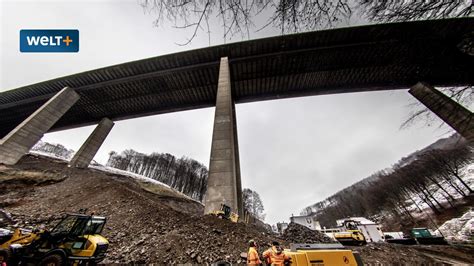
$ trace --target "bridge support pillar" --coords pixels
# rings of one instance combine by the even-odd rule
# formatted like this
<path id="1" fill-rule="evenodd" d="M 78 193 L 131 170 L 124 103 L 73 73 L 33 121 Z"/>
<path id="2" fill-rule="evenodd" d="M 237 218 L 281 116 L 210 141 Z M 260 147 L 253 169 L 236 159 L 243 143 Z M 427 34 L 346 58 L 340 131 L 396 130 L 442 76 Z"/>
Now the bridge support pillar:
<path id="1" fill-rule="evenodd" d="M 16 164 L 42 137 L 78 100 L 81 97 L 71 88 L 65 87 L 44 104 L 8 134 L 4 138 L 0 140 L 0 163 L 11 165 Z"/>
<path id="2" fill-rule="evenodd" d="M 76 153 L 70 162 L 69 165 L 73 167 L 82 168 L 87 168 L 99 149 L 110 132 L 113 126 L 114 126 L 114 122 L 107 118 L 103 118 L 81 147 Z"/>
<path id="3" fill-rule="evenodd" d="M 235 105 L 232 97 L 232 93 L 228 57 L 221 58 L 217 93 L 216 104 L 210 160 L 209 173 L 207 184 L 207 190 L 204 200 L 205 208 L 204 210 L 205 214 L 220 209 L 220 205 L 223 203 L 231 207 L 233 212 L 238 213 L 240 217 L 243 217 L 242 190 L 241 184 L 239 154 L 238 147 Z"/>
<path id="4" fill-rule="evenodd" d="M 474 142 L 474 117 L 472 112 L 433 87 L 425 83 L 419 82 L 408 91 L 410 93 L 429 109 L 454 129 L 472 145 Z"/>

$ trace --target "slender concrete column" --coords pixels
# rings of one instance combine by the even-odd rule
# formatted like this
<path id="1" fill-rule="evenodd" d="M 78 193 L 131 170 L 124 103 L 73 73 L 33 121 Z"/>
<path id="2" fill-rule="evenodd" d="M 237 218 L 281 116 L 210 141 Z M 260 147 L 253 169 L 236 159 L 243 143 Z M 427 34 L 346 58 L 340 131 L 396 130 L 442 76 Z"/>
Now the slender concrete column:
<path id="1" fill-rule="evenodd" d="M 243 212 L 240 170 L 235 111 L 235 107 L 232 96 L 228 57 L 221 58 L 218 85 L 215 114 L 209 171 L 207 190 L 204 201 L 205 205 L 205 214 L 220 209 L 220 204 L 224 203 L 232 208 L 232 211 L 238 213 L 241 218 Z"/>
<path id="2" fill-rule="evenodd" d="M 114 122 L 107 118 L 103 118 L 98 125 L 84 143 L 81 147 L 76 153 L 68 165 L 75 167 L 82 168 L 87 168 L 108 135 L 114 125 Z"/>
<path id="3" fill-rule="evenodd" d="M 31 149 L 54 124 L 77 102 L 80 97 L 72 88 L 65 87 L 26 119 L 2 139 L 0 141 L 0 163 L 11 165 L 16 164 L 21 158 L 25 154 Z"/>
<path id="4" fill-rule="evenodd" d="M 408 91 L 429 109 L 454 129 L 470 143 L 474 143 L 474 117 L 472 112 L 433 87 L 425 83 L 419 82 Z"/>

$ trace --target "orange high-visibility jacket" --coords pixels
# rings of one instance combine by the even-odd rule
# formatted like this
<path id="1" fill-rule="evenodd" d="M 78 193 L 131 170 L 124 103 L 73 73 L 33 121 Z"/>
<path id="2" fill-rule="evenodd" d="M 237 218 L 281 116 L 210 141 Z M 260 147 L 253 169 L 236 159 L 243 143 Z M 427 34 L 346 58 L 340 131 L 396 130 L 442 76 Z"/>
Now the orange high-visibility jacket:
<path id="1" fill-rule="evenodd" d="M 258 253 L 258 252 L 255 247 L 250 247 L 247 256 L 247 264 L 250 265 L 260 265 L 261 263 Z"/>
<path id="2" fill-rule="evenodd" d="M 272 247 L 264 252 L 263 255 L 263 256 L 268 264 L 275 265 L 284 265 L 285 261 L 287 261 L 291 258 L 283 252 L 282 252 L 279 254 L 277 254 L 277 251 L 275 247 Z"/>

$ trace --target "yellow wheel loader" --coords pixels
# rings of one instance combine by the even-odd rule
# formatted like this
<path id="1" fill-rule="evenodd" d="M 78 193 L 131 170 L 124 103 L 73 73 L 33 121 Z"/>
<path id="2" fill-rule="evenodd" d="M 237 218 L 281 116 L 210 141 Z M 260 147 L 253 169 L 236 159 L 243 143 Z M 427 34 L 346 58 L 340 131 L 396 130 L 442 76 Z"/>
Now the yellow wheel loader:
<path id="1" fill-rule="evenodd" d="M 20 229 L 16 229 L 14 233 L 10 235 L 3 236 L 0 241 L 0 265 L 5 262 L 9 265 L 23 264 L 46 265 L 53 265 L 57 266 L 61 265 L 96 264 L 104 259 L 108 248 L 108 240 L 100 235 L 106 222 L 104 217 L 79 214 L 69 214 L 62 220 L 50 231 L 29 231 Z"/>
<path id="2" fill-rule="evenodd" d="M 363 245 L 367 244 L 367 242 L 361 230 L 359 230 L 357 226 L 358 222 L 351 220 L 345 220 L 342 227 L 343 231 L 341 232 L 336 232 L 333 234 L 335 239 L 339 241 L 341 244 L 346 245 Z"/>
<path id="3" fill-rule="evenodd" d="M 232 212 L 230 207 L 224 204 L 221 204 L 221 206 L 220 210 L 216 210 L 210 213 L 210 214 L 215 216 L 219 218 L 229 220 L 233 222 L 238 222 L 238 218 L 239 218 L 238 214 Z"/>

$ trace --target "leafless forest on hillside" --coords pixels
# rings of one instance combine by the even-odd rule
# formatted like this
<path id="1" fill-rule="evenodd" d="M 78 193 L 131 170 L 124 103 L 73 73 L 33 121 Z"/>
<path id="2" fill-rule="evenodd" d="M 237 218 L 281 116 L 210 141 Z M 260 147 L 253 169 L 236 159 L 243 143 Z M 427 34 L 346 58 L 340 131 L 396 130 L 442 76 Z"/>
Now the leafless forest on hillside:
<path id="1" fill-rule="evenodd" d="M 149 154 L 140 153 L 131 149 L 128 149 L 119 154 L 113 151 L 109 153 L 110 157 L 107 163 L 107 166 L 127 171 L 145 176 L 156 180 L 166 184 L 175 189 L 197 200 L 202 201 L 204 195 L 207 187 L 208 168 L 196 160 L 187 157 L 177 158 L 173 155 L 166 153 L 155 153 Z"/>
<path id="2" fill-rule="evenodd" d="M 385 215 L 391 215 L 395 217 L 403 217 L 407 219 L 415 219 L 414 213 L 424 211 L 420 203 L 425 203 L 433 213 L 439 214 L 448 208 L 455 207 L 456 201 L 472 193 L 472 188 L 464 181 L 464 171 L 466 167 L 474 162 L 473 149 L 461 140 L 453 146 L 436 149 L 427 149 L 406 158 L 402 160 L 389 170 L 380 171 L 365 179 L 353 185 L 342 190 L 323 201 L 308 207 L 303 211 L 307 213 L 316 213 L 322 225 L 329 227 L 333 226 L 336 219 L 352 216 L 379 217 Z M 408 207 L 416 207 L 415 212 Z"/>

